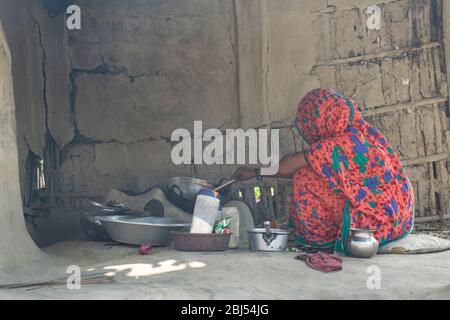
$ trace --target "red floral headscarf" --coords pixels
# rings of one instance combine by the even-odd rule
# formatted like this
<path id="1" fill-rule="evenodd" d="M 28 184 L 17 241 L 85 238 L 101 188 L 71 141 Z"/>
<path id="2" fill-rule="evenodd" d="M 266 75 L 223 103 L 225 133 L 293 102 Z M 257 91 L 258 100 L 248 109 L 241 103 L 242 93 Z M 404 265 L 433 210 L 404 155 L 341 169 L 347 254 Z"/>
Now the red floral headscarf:
<path id="1" fill-rule="evenodd" d="M 296 120 L 296 126 L 306 142 L 310 145 L 306 151 L 306 158 L 311 168 L 316 174 L 324 179 L 332 192 L 344 196 L 347 200 L 346 210 L 343 221 L 342 234 L 343 240 L 346 236 L 349 228 L 370 228 L 375 230 L 375 235 L 382 245 L 410 232 L 413 225 L 414 199 L 412 188 L 403 170 L 399 159 L 382 133 L 364 120 L 355 102 L 332 89 L 316 89 L 307 94 L 299 105 Z M 333 199 L 322 199 L 327 202 Z M 321 182 L 317 181 L 319 187 Z"/>

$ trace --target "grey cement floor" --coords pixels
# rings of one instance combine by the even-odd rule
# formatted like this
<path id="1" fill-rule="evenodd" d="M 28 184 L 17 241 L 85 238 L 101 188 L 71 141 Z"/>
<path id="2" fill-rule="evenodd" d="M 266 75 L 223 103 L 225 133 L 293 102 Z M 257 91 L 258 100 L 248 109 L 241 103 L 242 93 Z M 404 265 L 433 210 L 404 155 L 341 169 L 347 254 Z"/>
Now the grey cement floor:
<path id="1" fill-rule="evenodd" d="M 63 286 L 28 291 L 24 289 L 0 290 L 0 299 L 450 299 L 450 252 L 425 255 L 379 255 L 369 260 L 344 258 L 344 269 L 339 272 L 325 274 L 309 268 L 303 262 L 294 260 L 295 252 L 277 253 L 255 253 L 244 250 L 230 251 L 223 253 L 184 253 L 165 248 L 157 249 L 149 256 L 140 256 L 134 247 L 106 246 L 101 243 L 79 242 L 68 242 L 59 244 L 47 249 L 44 255 L 46 262 L 37 262 L 4 270 L 0 275 L 1 282 L 14 282 L 21 278 L 27 277 L 42 280 L 64 277 L 67 266 L 71 264 L 79 264 L 83 272 L 114 275 L 115 283 L 98 285 L 83 285 L 80 290 L 70 290 Z M 381 288 L 370 290 L 367 285 L 371 265 L 378 267 L 381 275 Z"/>

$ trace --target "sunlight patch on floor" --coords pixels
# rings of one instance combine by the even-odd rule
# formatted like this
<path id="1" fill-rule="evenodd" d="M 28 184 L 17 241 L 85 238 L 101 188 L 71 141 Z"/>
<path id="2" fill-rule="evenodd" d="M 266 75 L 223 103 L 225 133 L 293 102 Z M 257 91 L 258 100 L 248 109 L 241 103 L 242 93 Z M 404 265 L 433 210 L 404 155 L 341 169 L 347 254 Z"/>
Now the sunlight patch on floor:
<path id="1" fill-rule="evenodd" d="M 120 272 L 127 272 L 125 276 L 138 278 L 140 277 L 149 276 L 184 270 L 188 267 L 194 269 L 203 268 L 207 266 L 204 262 L 195 261 L 187 263 L 183 263 L 177 264 L 177 260 L 167 260 L 158 263 L 158 266 L 154 266 L 153 264 L 145 264 L 141 263 L 131 264 L 126 264 L 113 266 L 109 266 L 102 268 L 108 272 L 104 275 L 110 276 L 114 276 Z"/>

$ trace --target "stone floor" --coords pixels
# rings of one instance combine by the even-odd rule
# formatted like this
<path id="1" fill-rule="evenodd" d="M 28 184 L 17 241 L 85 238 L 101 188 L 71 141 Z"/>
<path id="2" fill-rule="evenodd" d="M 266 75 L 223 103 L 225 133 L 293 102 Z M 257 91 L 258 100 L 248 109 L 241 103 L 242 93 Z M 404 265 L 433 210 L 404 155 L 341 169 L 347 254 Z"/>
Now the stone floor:
<path id="1" fill-rule="evenodd" d="M 245 250 L 230 250 L 224 253 L 193 253 L 179 252 L 164 248 L 155 249 L 150 256 L 139 256 L 136 248 L 88 242 L 65 242 L 48 248 L 43 255 L 43 260 L 20 266 L 3 269 L 0 275 L 1 283 L 9 283 L 21 281 L 42 280 L 67 277 L 66 268 L 70 265 L 79 265 L 83 273 L 98 274 L 106 274 L 114 277 L 114 283 L 108 284 L 82 285 L 80 290 L 70 290 L 65 286 L 41 288 L 32 290 L 20 289 L 0 289 L 0 299 L 450 299 L 450 251 L 436 254 L 424 255 L 379 255 L 369 260 L 345 258 L 343 271 L 327 274 L 322 273 L 309 268 L 301 261 L 294 260 L 295 252 L 277 253 L 256 253 Z M 381 278 L 379 289 L 373 288 L 374 283 L 372 276 L 379 271 Z"/>

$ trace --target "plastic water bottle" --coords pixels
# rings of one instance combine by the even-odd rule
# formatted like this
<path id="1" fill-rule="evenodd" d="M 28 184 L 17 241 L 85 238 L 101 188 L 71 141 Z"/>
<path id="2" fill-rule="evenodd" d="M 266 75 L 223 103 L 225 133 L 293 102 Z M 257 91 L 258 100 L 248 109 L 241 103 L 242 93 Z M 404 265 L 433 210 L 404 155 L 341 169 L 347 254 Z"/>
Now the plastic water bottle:
<path id="1" fill-rule="evenodd" d="M 204 234 L 209 233 L 213 233 L 215 223 L 219 212 L 220 202 L 220 197 L 219 193 L 208 189 L 202 189 L 198 194 L 196 200 L 193 216 L 192 224 L 191 229 L 191 233 L 199 233 Z"/>

